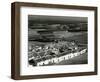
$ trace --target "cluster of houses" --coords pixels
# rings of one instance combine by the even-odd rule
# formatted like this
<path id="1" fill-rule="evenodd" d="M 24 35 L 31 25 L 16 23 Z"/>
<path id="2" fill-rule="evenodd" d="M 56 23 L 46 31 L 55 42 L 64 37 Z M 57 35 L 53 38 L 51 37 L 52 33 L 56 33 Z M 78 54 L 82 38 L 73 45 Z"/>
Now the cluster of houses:
<path id="1" fill-rule="evenodd" d="M 62 61 L 67 60 L 72 58 L 83 54 L 86 53 L 87 49 L 84 49 L 78 52 L 66 54 L 64 56 L 56 57 L 50 59 L 44 60 L 46 61 L 41 61 L 37 63 L 37 66 L 42 66 L 50 64 L 54 64 L 55 63 L 56 64 Z"/>
<path id="2" fill-rule="evenodd" d="M 75 43 L 75 42 L 60 41 L 58 42 L 54 42 L 47 44 L 43 46 L 39 46 L 35 45 L 36 46 L 30 46 L 29 49 L 28 56 L 29 64 L 33 65 L 34 66 L 42 66 L 52 64 L 61 62 L 61 61 L 69 59 L 82 54 L 86 52 L 88 50 L 84 48 L 79 48 Z"/>

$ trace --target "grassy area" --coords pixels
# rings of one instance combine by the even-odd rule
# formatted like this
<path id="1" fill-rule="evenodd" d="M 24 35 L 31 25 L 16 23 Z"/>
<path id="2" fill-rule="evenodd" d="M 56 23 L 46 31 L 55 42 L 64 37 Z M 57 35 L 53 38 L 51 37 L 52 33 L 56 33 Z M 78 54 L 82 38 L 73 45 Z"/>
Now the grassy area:
<path id="1" fill-rule="evenodd" d="M 72 41 L 73 40 L 75 41 L 82 44 L 87 44 L 87 39 L 89 38 L 87 36 L 88 35 L 87 32 L 58 32 L 58 33 L 54 33 L 55 36 L 57 38 L 62 36 L 64 36 L 67 41 Z M 36 41 L 29 41 L 29 45 L 33 43 L 34 44 L 34 43 L 37 44 L 38 43 L 38 44 L 43 44 L 47 42 L 36 42 Z M 57 35 L 59 35 L 58 37 Z M 38 38 L 37 36 L 36 38 Z M 35 35 L 34 36 L 35 36 Z M 34 38 L 35 38 L 35 37 Z M 48 42 L 47 43 L 48 43 Z"/>
<path id="2" fill-rule="evenodd" d="M 82 34 L 76 35 L 66 38 L 66 40 L 70 41 L 68 40 L 74 40 L 79 43 L 83 44 L 87 44 L 88 36 L 87 32 L 83 32 Z"/>
<path id="3" fill-rule="evenodd" d="M 69 65 L 82 64 L 87 64 L 88 62 L 87 57 L 88 59 L 87 54 L 88 53 L 84 53 L 84 54 L 77 56 L 68 60 L 66 60 L 62 61 L 55 65 Z"/>

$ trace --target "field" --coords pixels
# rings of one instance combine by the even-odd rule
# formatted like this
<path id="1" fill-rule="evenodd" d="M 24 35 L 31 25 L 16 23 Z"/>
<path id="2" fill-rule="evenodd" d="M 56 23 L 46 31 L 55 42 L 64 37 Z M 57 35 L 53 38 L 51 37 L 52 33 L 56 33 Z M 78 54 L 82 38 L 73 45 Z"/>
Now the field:
<path id="1" fill-rule="evenodd" d="M 87 45 L 87 40 L 88 36 L 87 38 L 87 32 L 77 32 L 79 33 L 75 32 L 57 32 L 53 34 L 56 36 L 56 38 L 57 38 L 63 36 L 64 36 L 67 41 L 73 41 L 73 40 L 79 43 L 79 44 L 83 44 Z M 33 41 L 29 41 L 29 43 L 27 44 L 32 45 L 32 44 L 39 45 L 44 45 L 50 43 L 48 42 L 43 42 Z M 37 36 L 36 38 L 34 34 L 33 36 L 34 38 L 32 39 L 38 38 Z M 58 36 L 59 37 L 57 37 L 57 36 Z"/>
<path id="2" fill-rule="evenodd" d="M 88 40 L 87 33 L 88 32 L 84 32 L 78 35 L 75 35 L 71 37 L 65 38 L 68 40 L 74 40 L 79 43 L 82 44 L 87 44 L 87 38 Z M 74 32 L 74 34 L 75 34 L 75 33 Z"/>
<path id="3" fill-rule="evenodd" d="M 84 54 L 77 56 L 68 60 L 64 61 L 62 61 L 55 65 L 69 65 L 82 64 L 87 64 L 88 63 L 87 58 L 87 53 L 84 53 Z"/>

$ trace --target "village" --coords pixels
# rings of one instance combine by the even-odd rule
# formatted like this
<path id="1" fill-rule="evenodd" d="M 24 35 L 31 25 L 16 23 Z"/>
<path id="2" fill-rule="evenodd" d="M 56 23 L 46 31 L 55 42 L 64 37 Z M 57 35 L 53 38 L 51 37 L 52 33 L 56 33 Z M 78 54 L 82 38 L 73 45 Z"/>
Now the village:
<path id="1" fill-rule="evenodd" d="M 84 47 L 78 47 L 78 46 L 74 41 L 70 42 L 61 40 L 59 41 L 52 42 L 46 45 L 42 46 L 38 46 L 34 45 L 29 47 L 29 54 L 28 52 L 29 56 L 28 54 L 29 63 L 30 65 L 35 66 L 40 66 L 51 65 L 56 64 L 62 61 L 67 60 L 74 57 L 82 54 L 87 52 L 87 49 Z"/>

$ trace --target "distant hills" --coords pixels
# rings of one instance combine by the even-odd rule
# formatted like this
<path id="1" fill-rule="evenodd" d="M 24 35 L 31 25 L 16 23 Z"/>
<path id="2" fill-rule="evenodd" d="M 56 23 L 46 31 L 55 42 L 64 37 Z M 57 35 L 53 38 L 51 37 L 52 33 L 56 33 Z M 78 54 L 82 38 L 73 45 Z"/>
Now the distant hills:
<path id="1" fill-rule="evenodd" d="M 49 31 L 65 31 L 66 30 L 66 31 L 70 31 L 70 32 L 87 31 L 89 29 L 87 28 L 87 23 L 75 23 L 75 24 L 33 24 L 33 25 L 32 24 L 28 26 L 31 29 L 37 30 L 37 32 L 46 32 L 47 31 L 49 32 Z M 38 30 L 37 29 L 38 29 Z"/>

